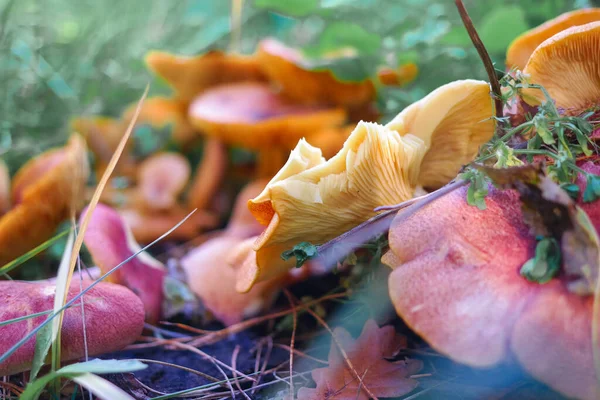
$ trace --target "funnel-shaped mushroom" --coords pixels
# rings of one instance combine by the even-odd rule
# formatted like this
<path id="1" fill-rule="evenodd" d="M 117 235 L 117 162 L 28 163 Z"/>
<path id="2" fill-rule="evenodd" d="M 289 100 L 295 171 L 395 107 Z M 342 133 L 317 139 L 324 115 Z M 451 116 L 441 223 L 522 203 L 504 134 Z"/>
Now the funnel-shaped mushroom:
<path id="1" fill-rule="evenodd" d="M 218 139 L 227 144 L 254 150 L 259 152 L 259 175 L 269 177 L 281 167 L 289 150 L 288 144 L 327 127 L 339 126 L 346 120 L 346 113 L 343 109 L 293 104 L 290 100 L 275 92 L 267 84 L 255 83 L 237 83 L 239 84 L 223 85 L 207 91 L 194 100 L 189 111 L 192 124 L 207 135 Z"/>
<path id="2" fill-rule="evenodd" d="M 269 79 L 280 85 L 284 93 L 294 100 L 306 104 L 329 104 L 339 106 L 350 107 L 364 105 L 375 99 L 375 87 L 369 78 L 359 82 L 343 82 L 336 78 L 331 71 L 314 71 L 303 66 L 304 58 L 298 50 L 291 48 L 272 38 L 261 40 L 256 55 Z"/>
<path id="3" fill-rule="evenodd" d="M 143 306 L 139 298 L 125 287 L 108 283 L 100 283 L 84 296 L 85 331 L 83 328 L 82 310 L 79 305 L 65 310 L 62 328 L 61 351 L 62 361 L 75 360 L 87 354 L 93 356 L 119 350 L 136 340 L 141 333 L 144 325 L 144 313 Z M 13 281 L 0 281 L 0 321 L 5 321 L 53 309 L 56 284 Z M 18 341 L 47 319 L 46 314 L 0 327 L 0 354 L 3 354 Z M 22 346 L 4 362 L 0 364 L 0 376 L 15 374 L 30 369 L 34 357 L 36 338 L 34 337 Z M 71 299 L 80 292 L 79 282 L 75 282 L 70 288 L 67 299 Z M 88 286 L 89 282 L 84 284 L 84 288 Z"/>
<path id="4" fill-rule="evenodd" d="M 190 288 L 202 301 L 203 305 L 218 319 L 227 325 L 231 325 L 268 307 L 284 281 L 280 279 L 257 285 L 248 293 L 241 294 L 236 291 L 236 269 L 240 262 L 232 259 L 238 254 L 251 249 L 253 239 L 248 242 L 247 239 L 256 237 L 264 228 L 256 222 L 248 210 L 246 204 L 249 199 L 255 196 L 264 188 L 266 181 L 257 181 L 248 185 L 238 196 L 231 220 L 227 228 L 217 236 L 207 241 L 190 252 L 181 260 L 181 264 L 186 273 L 186 280 Z"/>
<path id="5" fill-rule="evenodd" d="M 597 55 L 600 51 L 600 21 L 583 25 L 571 27 L 551 37 L 538 46 L 531 56 L 523 72 L 530 76 L 529 81 L 534 84 L 542 85 L 548 92 L 558 107 L 576 111 L 581 111 L 588 107 L 598 104 L 600 97 L 600 59 Z M 525 100 L 534 104 L 538 104 L 544 101 L 543 93 L 536 89 L 524 89 Z"/>
<path id="6" fill-rule="evenodd" d="M 573 26 L 584 25 L 591 22 L 600 21 L 600 8 L 591 8 L 589 9 L 583 9 L 565 13 L 531 30 L 524 33 L 515 39 L 509 46 L 506 57 L 506 64 L 507 68 L 516 68 L 520 70 L 524 69 L 531 55 L 541 43 L 558 33 Z"/>
<path id="7" fill-rule="evenodd" d="M 245 262 L 239 273 L 238 290 L 247 290 L 256 281 L 280 274 L 293 265 L 280 259 L 281 251 L 290 249 L 301 241 L 320 244 L 337 236 L 375 215 L 374 208 L 384 204 L 395 204 L 412 198 L 418 186 L 438 187 L 452 180 L 462 165 L 469 162 L 475 155 L 479 146 L 492 137 L 494 127 L 492 106 L 487 83 L 476 81 L 458 81 L 441 87 L 422 100 L 410 106 L 386 126 L 360 122 L 339 153 L 325 163 L 320 157 L 318 150 L 305 143 L 300 143 L 288 162 L 269 184 L 263 193 L 248 205 L 257 220 L 269 226 L 255 244 L 256 256 L 254 262 Z"/>
<path id="8" fill-rule="evenodd" d="M 129 228 L 120 215 L 116 211 L 105 205 L 99 204 L 94 210 L 85 235 L 84 242 L 91 255 L 93 260 L 104 274 L 140 250 L 140 246 L 135 240 Z M 157 322 L 162 314 L 163 284 L 167 269 L 157 260 L 146 253 L 142 252 L 110 276 L 110 281 L 126 286 L 139 296 L 144 304 L 146 319 L 151 323 Z M 85 217 L 87 210 L 82 213 L 81 219 Z"/>
<path id="9" fill-rule="evenodd" d="M 60 223 L 72 215 L 81 208 L 84 196 L 85 186 L 89 173 L 86 149 L 84 141 L 79 135 L 73 135 L 65 147 L 50 150 L 31 160 L 20 169 L 13 179 L 12 192 L 12 198 L 13 208 L 0 218 L 0 265 L 9 262 L 52 237 Z"/>
<path id="10" fill-rule="evenodd" d="M 146 63 L 149 68 L 168 82 L 175 91 L 178 99 L 188 103 L 205 90 L 216 85 L 247 81 L 265 81 L 265 77 L 261 66 L 255 57 L 229 54 L 218 51 L 211 51 L 200 56 L 192 57 L 178 56 L 166 53 L 153 51 L 146 56 Z"/>
<path id="11" fill-rule="evenodd" d="M 473 80 L 460 80 L 441 86 L 419 101 L 407 107 L 386 126 L 402 135 L 410 133 L 423 140 L 427 148 L 427 153 L 423 160 L 418 179 L 420 185 L 427 188 L 436 189 L 444 185 L 454 178 L 462 166 L 470 162 L 478 152 L 479 147 L 493 136 L 495 123 L 493 119 L 494 111 L 488 82 Z"/>
<path id="12" fill-rule="evenodd" d="M 519 274 L 521 266 L 534 255 L 536 241 L 523 219 L 518 194 L 512 191 L 499 191 L 490 187 L 486 211 L 467 205 L 465 189 L 460 189 L 437 200 L 412 215 L 393 221 L 389 235 L 390 251 L 382 260 L 394 269 L 389 278 L 389 292 L 397 312 L 411 328 L 438 350 L 461 362 L 480 367 L 488 367 L 516 358 L 532 375 L 569 396 L 585 399 L 597 399 L 600 395 L 600 387 L 595 375 L 592 346 L 593 297 L 578 295 L 567 290 L 567 280 L 560 276 L 545 284 L 531 283 Z M 596 202 L 584 207 L 597 230 L 600 226 L 600 203 Z M 589 164 L 581 166 L 585 170 L 598 174 L 600 168 Z"/>

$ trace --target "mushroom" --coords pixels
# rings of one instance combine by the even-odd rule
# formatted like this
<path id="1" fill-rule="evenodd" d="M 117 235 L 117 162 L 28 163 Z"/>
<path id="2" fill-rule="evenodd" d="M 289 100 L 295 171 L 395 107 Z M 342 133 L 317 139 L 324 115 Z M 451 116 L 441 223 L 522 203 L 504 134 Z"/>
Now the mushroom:
<path id="1" fill-rule="evenodd" d="M 286 153 L 290 150 L 286 145 L 325 128 L 343 125 L 346 119 L 346 111 L 340 108 L 326 108 L 321 106 L 299 105 L 292 102 L 263 83 L 250 82 L 218 86 L 205 92 L 194 100 L 190 106 L 189 115 L 191 123 L 200 131 L 211 137 L 217 138 L 224 143 L 258 151 L 258 177 L 270 177 L 283 165 Z"/>
<path id="2" fill-rule="evenodd" d="M 94 210 L 85 233 L 84 242 L 91 255 L 93 260 L 104 274 L 134 254 L 141 250 L 140 246 L 135 240 L 130 229 L 118 212 L 102 204 L 98 204 Z M 140 297 L 144 306 L 147 322 L 156 323 L 162 315 L 163 285 L 167 271 L 164 265 L 143 251 L 115 272 L 108 278 L 111 282 L 121 284 L 129 288 Z M 82 214 L 81 218 L 85 218 L 87 208 Z"/>
<path id="3" fill-rule="evenodd" d="M 191 290 L 201 299 L 203 304 L 210 313 L 225 324 L 229 325 L 239 322 L 243 319 L 254 315 L 270 306 L 276 295 L 283 286 L 305 278 L 311 272 L 305 267 L 301 273 L 285 275 L 256 285 L 247 293 L 240 293 L 236 291 L 236 282 L 237 270 L 248 253 L 252 251 L 252 245 L 264 227 L 257 222 L 249 212 L 246 204 L 249 199 L 259 194 L 266 184 L 266 180 L 259 180 L 249 184 L 239 194 L 229 223 L 226 229 L 191 251 L 181 259 L 181 264 L 186 274 L 186 280 Z"/>
<path id="4" fill-rule="evenodd" d="M 436 349 L 457 361 L 478 367 L 489 367 L 516 359 L 530 374 L 568 396 L 584 399 L 600 398 L 600 388 L 595 373 L 592 344 L 593 296 L 581 296 L 568 290 L 568 280 L 559 276 L 544 284 L 529 282 L 518 273 L 522 265 L 534 255 L 536 240 L 523 220 L 518 194 L 513 191 L 501 191 L 490 187 L 486 211 L 467 205 L 465 188 L 450 193 L 407 217 L 394 219 L 389 234 L 390 250 L 382 260 L 393 269 L 389 279 L 389 293 L 397 312 L 411 328 Z M 582 205 L 596 229 L 600 229 L 600 202 Z M 600 174 L 600 166 L 588 162 L 579 166 L 589 173 Z M 581 176 L 577 183 L 583 190 L 586 180 Z"/>
<path id="5" fill-rule="evenodd" d="M 0 217 L 10 210 L 11 204 L 11 185 L 9 169 L 4 161 L 0 158 Z"/>
<path id="6" fill-rule="evenodd" d="M 574 26 L 583 25 L 596 21 L 600 21 L 600 8 L 590 8 L 577 10 L 565 13 L 535 28 L 524 33 L 515 39 L 509 46 L 506 57 L 506 64 L 507 68 L 515 68 L 520 70 L 524 70 L 529 58 L 538 46 L 551 37 L 560 32 Z"/>
<path id="7" fill-rule="evenodd" d="M 596 105 L 600 99 L 600 59 L 596 56 L 600 50 L 600 21 L 572 27 L 560 32 L 541 43 L 531 55 L 524 69 L 524 73 L 529 76 L 530 83 L 542 85 L 559 107 L 574 112 L 580 112 L 591 106 Z M 531 104 L 541 104 L 544 100 L 543 93 L 539 90 L 531 88 L 523 90 L 524 100 Z"/>
<path id="8" fill-rule="evenodd" d="M 141 163 L 137 171 L 138 175 L 137 184 L 140 200 L 147 209 L 158 211 L 167 210 L 171 209 L 177 205 L 178 197 L 183 191 L 189 180 L 191 172 L 188 160 L 179 153 L 171 152 L 159 152 L 149 157 Z"/>
<path id="9" fill-rule="evenodd" d="M 49 150 L 26 163 L 15 175 L 12 184 L 11 202 L 14 207 L 0 217 L 0 265 L 9 262 L 52 237 L 61 222 L 68 218 L 83 206 L 84 189 L 89 173 L 85 143 L 80 135 L 73 135 L 64 147 Z"/>
<path id="10" fill-rule="evenodd" d="M 370 78 L 360 82 L 341 82 L 330 70 L 320 71 L 309 70 L 305 65 L 306 61 L 299 50 L 291 48 L 272 38 L 262 39 L 259 45 L 256 56 L 270 80 L 280 85 L 284 94 L 298 102 L 306 104 L 326 104 L 345 107 L 354 107 L 366 104 L 374 100 L 375 96 L 375 88 Z"/>
<path id="11" fill-rule="evenodd" d="M 279 256 L 283 250 L 287 250 L 306 238 L 315 244 L 320 244 L 335 237 L 376 214 L 373 208 L 386 204 L 394 204 L 412 198 L 419 186 L 435 188 L 452 180 L 461 166 L 476 155 L 478 147 L 492 137 L 494 129 L 493 108 L 487 82 L 466 80 L 450 83 L 438 89 L 420 101 L 408 107 L 386 126 L 370 123 L 359 123 L 337 155 L 325 162 L 318 150 L 302 140 L 292 154 L 287 163 L 268 185 L 263 193 L 249 203 L 250 210 L 258 221 L 268 226 L 253 246 L 256 254 L 250 255 L 238 272 L 238 291 L 248 291 L 255 282 L 280 275 L 291 268 L 291 261 L 284 262 Z"/>
<path id="12" fill-rule="evenodd" d="M 195 57 L 178 56 L 153 50 L 146 57 L 146 63 L 149 69 L 164 79 L 176 91 L 176 98 L 187 104 L 207 89 L 217 85 L 248 81 L 263 82 L 266 78 L 263 71 L 263 67 L 255 57 L 224 53 L 220 51 L 211 51 Z"/>
<path id="13" fill-rule="evenodd" d="M 80 358 L 86 354 L 93 356 L 119 350 L 135 341 L 142 332 L 144 325 L 144 313 L 143 306 L 139 298 L 125 287 L 108 283 L 100 283 L 85 294 L 84 313 L 79 306 L 67 309 L 64 313 L 61 344 L 61 361 L 68 361 Z M 55 284 L 40 282 L 0 281 L 0 291 L 2 299 L 0 307 L 0 321 L 5 321 L 53 309 L 54 297 L 56 289 Z M 6 325 L 0 327 L 0 355 L 4 353 L 21 339 L 47 319 L 46 314 Z M 4 362 L 0 364 L 0 376 L 4 376 L 19 373 L 30 369 L 34 358 L 36 342 L 35 336 L 23 345 Z M 67 299 L 71 299 L 80 292 L 79 282 L 75 282 L 70 288 Z M 84 283 L 84 287 L 88 287 L 89 283 Z M 85 322 L 81 319 L 85 314 Z M 85 330 L 81 329 L 85 323 Z"/>

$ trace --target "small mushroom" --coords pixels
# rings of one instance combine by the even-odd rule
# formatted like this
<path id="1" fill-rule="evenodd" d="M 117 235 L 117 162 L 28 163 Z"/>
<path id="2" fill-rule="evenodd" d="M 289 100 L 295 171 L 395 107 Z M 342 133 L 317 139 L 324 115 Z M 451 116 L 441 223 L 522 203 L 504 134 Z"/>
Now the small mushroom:
<path id="1" fill-rule="evenodd" d="M 189 180 L 191 172 L 188 160 L 179 153 L 169 152 L 159 152 L 147 158 L 139 165 L 138 170 L 137 188 L 140 199 L 145 207 L 151 210 L 159 211 L 172 209 L 177 205 L 178 197 L 183 191 Z"/>
<path id="2" fill-rule="evenodd" d="M 284 164 L 285 154 L 290 150 L 285 146 L 323 128 L 342 125 L 346 119 L 346 111 L 339 108 L 326 108 L 319 106 L 298 105 L 272 90 L 268 85 L 260 83 L 239 83 L 224 85 L 208 90 L 194 100 L 190 107 L 189 113 L 191 122 L 198 130 L 227 144 L 254 150 L 259 152 L 259 177 L 270 177 Z"/>
<path id="3" fill-rule="evenodd" d="M 108 283 L 100 283 L 84 296 L 84 314 L 79 306 L 69 308 L 64 313 L 61 344 L 61 361 L 77 360 L 85 355 L 94 356 L 119 350 L 135 341 L 142 332 L 144 325 L 144 311 L 142 303 L 138 297 L 125 287 Z M 0 303 L 0 321 L 5 321 L 53 309 L 54 297 L 56 289 L 55 284 L 39 282 L 7 281 L 0 281 L 0 291 L 2 299 Z M 47 319 L 46 314 L 0 327 L 0 354 L 3 354 L 18 341 Z M 35 352 L 36 337 L 34 337 L 22 346 L 4 362 L 0 364 L 0 377 L 30 370 Z M 74 282 L 70 289 L 67 298 L 71 299 L 80 292 L 79 282 Z M 85 330 L 83 329 L 84 323 L 81 315 L 85 315 Z M 89 282 L 84 284 L 84 288 L 88 286 Z"/>
<path id="4" fill-rule="evenodd" d="M 256 253 L 254 260 L 247 260 L 239 270 L 238 290 L 247 291 L 255 282 L 282 274 L 292 266 L 291 261 L 285 263 L 278 255 L 306 239 L 317 245 L 330 240 L 375 215 L 374 209 L 379 205 L 400 203 L 413 197 L 419 186 L 435 188 L 452 181 L 462 164 L 469 162 L 476 154 L 478 147 L 490 139 L 494 132 L 493 108 L 487 83 L 478 81 L 457 81 L 441 87 L 420 101 L 408 107 L 386 126 L 370 123 L 359 123 L 337 155 L 325 162 L 319 150 L 302 141 L 291 155 L 288 162 L 267 186 L 264 192 L 249 203 L 249 209 L 258 221 L 268 226 L 253 246 Z"/>
<path id="5" fill-rule="evenodd" d="M 375 88 L 370 78 L 360 82 L 344 82 L 335 77 L 331 71 L 313 71 L 304 66 L 305 61 L 303 56 L 299 50 L 291 48 L 272 38 L 261 40 L 256 55 L 270 80 L 280 85 L 284 94 L 298 102 L 306 104 L 326 104 L 347 107 L 361 106 L 373 101 L 375 97 Z"/>
<path id="6" fill-rule="evenodd" d="M 220 51 L 213 51 L 194 57 L 178 56 L 162 52 L 152 51 L 146 57 L 146 65 L 155 73 L 167 81 L 174 90 L 178 99 L 186 103 L 191 102 L 194 98 L 207 89 L 217 85 L 248 81 L 256 81 L 261 82 L 266 80 L 261 66 L 255 57 L 231 54 L 227 54 Z"/>
<path id="7" fill-rule="evenodd" d="M 397 312 L 411 328 L 437 350 L 460 362 L 479 367 L 490 367 L 516 359 L 530 374 L 568 396 L 584 399 L 597 399 L 600 395 L 600 388 L 595 373 L 592 344 L 593 296 L 582 296 L 568 291 L 568 279 L 559 276 L 544 284 L 529 282 L 519 274 L 521 267 L 535 252 L 536 240 L 523 220 L 518 193 L 490 188 L 486 211 L 467 205 L 465 187 L 446 195 L 411 215 L 393 222 L 389 234 L 390 250 L 382 260 L 393 269 L 389 279 L 389 293 Z M 600 202 L 583 205 L 596 229 L 600 228 Z M 591 163 L 580 165 L 583 170 L 596 174 L 600 173 L 600 167 Z M 585 178 L 577 182 L 584 189 Z"/>
<path id="8" fill-rule="evenodd" d="M 85 186 L 89 173 L 85 143 L 82 137 L 78 135 L 73 135 L 64 147 L 50 150 L 29 161 L 18 171 L 13 180 L 11 193 L 13 208 L 0 218 L 0 265 L 9 262 L 52 237 L 61 222 L 68 218 L 83 206 Z"/>
<path id="9" fill-rule="evenodd" d="M 99 203 L 94 210 L 84 237 L 84 242 L 91 255 L 94 262 L 104 274 L 140 250 L 140 246 L 135 240 L 130 229 L 118 212 L 109 207 Z M 144 305 L 146 320 L 151 323 L 157 322 L 162 314 L 163 290 L 163 284 L 167 271 L 163 264 L 146 253 L 142 252 L 111 275 L 108 279 L 114 283 L 122 284 L 130 289 L 139 296 Z M 85 218 L 86 210 L 82 214 L 81 218 Z"/>
<path id="10" fill-rule="evenodd" d="M 530 57 L 537 47 L 549 38 L 562 31 L 574 26 L 583 25 L 596 21 L 600 21 L 600 8 L 590 8 L 577 10 L 565 13 L 535 28 L 524 33 L 515 39 L 509 46 L 506 57 L 506 64 L 507 68 L 515 68 L 520 70 L 524 69 Z"/>
<path id="11" fill-rule="evenodd" d="M 542 85 L 548 92 L 558 107 L 571 111 L 578 112 L 597 104 L 600 99 L 600 60 L 597 56 L 600 49 L 600 21 L 583 25 L 571 27 L 551 37 L 540 44 L 532 54 L 524 69 L 524 73 L 530 76 L 529 81 L 534 84 Z M 544 101 L 543 93 L 539 90 L 531 88 L 523 91 L 525 101 L 534 104 L 539 104 Z"/>

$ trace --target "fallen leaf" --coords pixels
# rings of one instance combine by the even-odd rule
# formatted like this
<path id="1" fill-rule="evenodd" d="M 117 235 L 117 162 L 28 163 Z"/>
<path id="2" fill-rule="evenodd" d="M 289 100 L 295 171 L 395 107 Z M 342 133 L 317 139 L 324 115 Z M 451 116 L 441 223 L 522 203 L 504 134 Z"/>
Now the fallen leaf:
<path id="1" fill-rule="evenodd" d="M 412 391 L 417 386 L 418 382 L 410 377 L 422 368 L 422 363 L 417 360 L 412 360 L 392 362 L 386 359 L 394 356 L 406 345 L 405 338 L 397 335 L 393 327 L 389 325 L 380 329 L 373 320 L 367 321 L 359 338 L 354 340 L 344 328 L 335 328 L 334 334 L 338 342 L 347 354 L 349 359 L 357 374 L 361 377 L 362 384 L 351 371 L 339 350 L 336 343 L 332 342 L 329 358 L 329 367 L 316 369 L 312 372 L 312 376 L 317 384 L 317 388 L 301 388 L 298 392 L 298 400 L 321 400 L 325 399 L 346 400 L 369 400 L 368 390 L 374 395 L 382 398 L 402 396 Z"/>

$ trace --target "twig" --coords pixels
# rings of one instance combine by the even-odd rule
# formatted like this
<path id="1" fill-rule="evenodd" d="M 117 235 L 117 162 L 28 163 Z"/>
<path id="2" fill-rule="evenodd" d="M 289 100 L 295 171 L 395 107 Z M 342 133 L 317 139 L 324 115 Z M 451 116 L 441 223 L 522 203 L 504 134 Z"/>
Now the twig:
<path id="1" fill-rule="evenodd" d="M 236 369 L 237 358 L 240 350 L 240 346 L 236 345 L 232 354 L 232 358 L 231 362 L 233 370 L 235 371 Z M 242 388 L 235 372 L 233 372 L 233 376 L 234 382 L 239 391 L 240 391 L 247 400 L 252 400 L 242 389 Z"/>
<path id="2" fill-rule="evenodd" d="M 345 362 L 349 368 L 352 374 L 360 383 L 367 394 L 374 400 L 378 400 L 377 396 L 374 395 L 370 390 L 364 383 L 363 380 L 354 367 L 342 345 L 341 345 L 332 329 L 329 326 L 318 314 L 311 309 L 307 307 L 307 312 L 311 314 L 331 335 L 332 339 L 338 348 L 343 357 Z"/>
<path id="3" fill-rule="evenodd" d="M 503 118 L 503 107 L 500 84 L 496 75 L 493 63 L 483 43 L 480 38 L 468 13 L 464 5 L 462 0 L 454 0 L 464 25 L 470 37 L 473 44 L 477 50 L 486 70 L 494 95 L 494 100 L 496 111 L 496 117 L 499 119 Z"/>
<path id="4" fill-rule="evenodd" d="M 401 203 L 395 205 L 385 206 L 381 206 L 374 209 L 374 211 L 378 211 L 399 210 L 407 207 L 415 203 L 422 201 L 426 199 L 434 200 L 466 184 L 466 181 L 462 180 L 456 180 L 451 182 L 439 189 L 425 195 L 410 199 Z"/>
<path id="5" fill-rule="evenodd" d="M 138 358 L 137 360 L 144 363 L 150 363 L 167 366 L 183 370 L 199 376 L 205 379 L 215 382 L 219 382 L 219 380 L 209 375 L 197 370 L 180 365 L 161 361 L 157 360 L 145 359 Z"/>
<path id="6" fill-rule="evenodd" d="M 355 250 L 366 242 L 389 230 L 392 220 L 396 217 L 404 219 L 408 217 L 437 199 L 448 193 L 468 184 L 468 181 L 462 180 L 456 180 L 426 196 L 422 197 L 420 201 L 413 203 L 405 207 L 401 204 L 396 207 L 402 208 L 398 211 L 391 209 L 380 214 L 370 219 L 341 235 L 318 247 L 318 259 L 326 266 L 334 266 L 342 257 Z"/>
<path id="7" fill-rule="evenodd" d="M 287 289 L 284 289 L 284 293 L 288 300 L 293 311 L 293 328 L 291 337 L 290 342 L 290 358 L 289 362 L 290 382 L 290 399 L 294 400 L 294 396 L 293 371 L 294 350 L 295 342 L 295 337 L 297 326 L 297 312 L 295 303 L 291 294 Z"/>
<path id="8" fill-rule="evenodd" d="M 284 344 L 274 344 L 275 347 L 277 347 L 293 352 L 293 353 L 306 358 L 322 364 L 324 365 L 328 365 L 329 363 L 328 362 L 318 358 L 310 355 L 295 348 L 293 350 L 291 347 Z"/>

